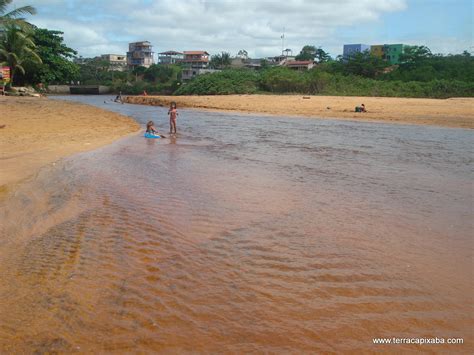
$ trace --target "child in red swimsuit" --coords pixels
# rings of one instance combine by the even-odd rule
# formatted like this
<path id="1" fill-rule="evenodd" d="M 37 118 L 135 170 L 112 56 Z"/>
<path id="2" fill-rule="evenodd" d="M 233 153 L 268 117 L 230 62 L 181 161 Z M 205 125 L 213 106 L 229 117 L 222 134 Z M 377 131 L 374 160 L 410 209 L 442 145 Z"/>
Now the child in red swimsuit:
<path id="1" fill-rule="evenodd" d="M 170 105 L 170 110 L 169 108 L 168 114 L 170 117 L 170 134 L 175 133 L 177 133 L 176 124 L 177 115 L 178 115 L 177 111 L 177 107 L 175 102 L 172 102 Z"/>

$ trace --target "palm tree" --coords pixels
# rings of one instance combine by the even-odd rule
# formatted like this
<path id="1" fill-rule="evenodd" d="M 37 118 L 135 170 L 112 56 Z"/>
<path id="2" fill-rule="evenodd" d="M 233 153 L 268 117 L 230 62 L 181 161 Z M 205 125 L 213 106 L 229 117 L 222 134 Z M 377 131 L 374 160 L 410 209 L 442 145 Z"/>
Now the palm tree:
<path id="1" fill-rule="evenodd" d="M 16 25 L 22 27 L 26 27 L 30 25 L 22 18 L 20 16 L 28 14 L 32 15 L 36 14 L 36 9 L 31 6 L 23 6 L 7 12 L 7 8 L 12 4 L 13 0 L 0 0 L 0 29 L 5 26 L 9 24 Z"/>
<path id="2" fill-rule="evenodd" d="M 218 54 L 211 56 L 210 67 L 216 69 L 221 69 L 229 67 L 231 64 L 231 60 L 229 52 L 225 52 L 224 51 L 220 54 Z"/>
<path id="3" fill-rule="evenodd" d="M 11 77 L 11 83 L 13 83 L 15 73 L 18 71 L 25 74 L 25 70 L 23 66 L 25 63 L 30 62 L 42 63 L 41 59 L 35 51 L 36 47 L 30 36 L 32 34 L 23 31 L 15 25 L 10 24 L 5 27 L 4 33 L 0 40 L 0 64 L 5 64 L 10 67 Z"/>
<path id="4" fill-rule="evenodd" d="M 221 64 L 223 68 L 226 68 L 230 66 L 231 64 L 231 58 L 230 53 L 226 52 L 222 52 L 221 55 Z"/>

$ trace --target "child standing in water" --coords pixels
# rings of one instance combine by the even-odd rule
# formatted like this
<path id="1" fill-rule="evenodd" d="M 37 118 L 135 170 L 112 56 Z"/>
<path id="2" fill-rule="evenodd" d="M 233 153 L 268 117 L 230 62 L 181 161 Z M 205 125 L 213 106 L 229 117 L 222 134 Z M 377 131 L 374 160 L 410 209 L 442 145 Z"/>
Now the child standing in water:
<path id="1" fill-rule="evenodd" d="M 176 124 L 177 115 L 178 115 L 177 111 L 177 107 L 175 102 L 172 102 L 170 105 L 170 110 L 169 108 L 168 114 L 170 117 L 170 134 L 174 133 L 176 134 L 177 133 Z"/>

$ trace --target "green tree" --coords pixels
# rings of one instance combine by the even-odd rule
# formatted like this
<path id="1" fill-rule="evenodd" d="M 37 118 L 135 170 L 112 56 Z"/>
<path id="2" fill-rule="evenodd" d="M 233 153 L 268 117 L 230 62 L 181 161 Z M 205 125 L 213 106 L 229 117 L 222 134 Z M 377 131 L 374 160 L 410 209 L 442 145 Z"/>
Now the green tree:
<path id="1" fill-rule="evenodd" d="M 231 57 L 230 53 L 226 52 L 222 52 L 221 55 L 222 64 L 223 68 L 226 68 L 230 67 L 231 63 Z"/>
<path id="2" fill-rule="evenodd" d="M 324 63 L 332 60 L 331 56 L 320 47 L 316 49 L 315 58 L 315 60 L 319 63 Z"/>
<path id="3" fill-rule="evenodd" d="M 218 69 L 221 65 L 222 61 L 221 56 L 220 54 L 215 54 L 217 55 L 212 55 L 209 64 L 209 66 L 214 69 Z"/>
<path id="4" fill-rule="evenodd" d="M 316 56 L 317 50 L 317 49 L 315 46 L 311 45 L 305 45 L 300 52 L 295 58 L 297 60 L 303 60 L 305 61 L 310 60 L 314 61 Z"/>
<path id="5" fill-rule="evenodd" d="M 449 55 L 432 54 L 430 50 L 426 47 L 415 46 L 407 48 L 405 52 L 401 57 L 403 61 L 397 69 L 383 76 L 383 80 L 400 80 L 405 82 L 412 81 L 420 81 L 424 82 L 436 80 L 446 80 L 450 81 L 457 80 L 467 82 L 474 82 L 474 59 L 467 50 L 461 54 Z"/>
<path id="6" fill-rule="evenodd" d="M 248 52 L 246 50 L 242 49 L 237 53 L 237 57 L 245 59 L 249 58 L 248 57 Z"/>
<path id="7" fill-rule="evenodd" d="M 3 36 L 0 39 L 0 62 L 6 63 L 10 67 L 11 75 L 11 82 L 13 85 L 15 76 L 17 71 L 25 75 L 25 64 L 30 62 L 41 63 L 41 59 L 36 52 L 36 47 L 31 37 L 31 32 L 25 32 L 18 27 L 12 24 L 6 26 Z"/>
<path id="8" fill-rule="evenodd" d="M 43 83 L 47 84 L 54 83 L 66 83 L 77 79 L 79 72 L 79 66 L 70 60 L 78 53 L 76 51 L 66 46 L 63 42 L 63 32 L 37 28 L 35 26 L 32 38 L 36 46 L 36 52 L 42 58 L 42 63 L 29 63 L 27 66 L 27 74 L 25 79 L 29 82 L 34 83 Z"/>
<path id="9" fill-rule="evenodd" d="M 20 16 L 29 14 L 33 15 L 36 14 L 36 9 L 31 6 L 24 6 L 14 9 L 10 11 L 7 11 L 9 7 L 13 2 L 13 0 L 0 0 L 0 28 L 4 28 L 8 25 L 13 25 L 18 26 L 22 28 L 28 27 L 29 23 L 24 20 L 25 19 Z"/>
<path id="10" fill-rule="evenodd" d="M 305 82 L 302 73 L 289 69 L 285 67 L 275 67 L 263 71 L 260 79 L 260 83 L 263 89 L 267 91 L 279 93 L 300 92 L 305 92 Z"/>
<path id="11" fill-rule="evenodd" d="M 384 68 L 388 67 L 389 65 L 387 62 L 375 56 L 371 55 L 368 51 L 363 51 L 365 52 L 360 52 L 353 55 L 348 59 L 344 66 L 344 70 L 345 74 L 352 75 L 356 75 L 363 76 L 369 78 L 374 78 L 383 72 Z"/>
<path id="12" fill-rule="evenodd" d="M 230 66 L 231 62 L 231 58 L 230 53 L 224 51 L 219 54 L 218 54 L 211 56 L 210 65 L 211 68 L 218 69 L 222 69 L 227 68 Z"/>
<path id="13" fill-rule="evenodd" d="M 263 70 L 268 69 L 270 67 L 269 63 L 267 59 L 261 59 L 260 62 L 260 69 Z"/>
<path id="14" fill-rule="evenodd" d="M 409 67 L 413 67 L 429 58 L 433 57 L 431 51 L 427 46 L 407 46 L 404 50 L 399 59 L 402 66 Z"/>
<path id="15" fill-rule="evenodd" d="M 174 65 L 164 65 L 152 64 L 144 73 L 144 79 L 149 82 L 156 83 L 163 83 L 161 84 L 170 83 L 178 79 L 179 74 L 181 71 L 181 67 Z"/>
<path id="16" fill-rule="evenodd" d="M 113 80 L 117 77 L 123 80 L 123 75 L 118 74 L 121 72 L 115 72 L 110 70 L 111 66 L 107 60 L 103 60 L 100 56 L 95 58 L 89 58 L 84 60 L 84 63 L 79 65 L 79 73 L 77 78 L 82 84 L 93 85 L 98 84 L 107 85 L 111 84 Z M 143 69 L 141 69 L 141 76 L 146 68 L 142 67 L 138 67 Z"/>

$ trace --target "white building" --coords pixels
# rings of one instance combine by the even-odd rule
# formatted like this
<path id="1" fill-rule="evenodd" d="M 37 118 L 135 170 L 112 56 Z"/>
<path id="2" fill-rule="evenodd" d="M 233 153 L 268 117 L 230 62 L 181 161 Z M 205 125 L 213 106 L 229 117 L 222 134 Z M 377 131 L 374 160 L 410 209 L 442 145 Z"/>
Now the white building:
<path id="1" fill-rule="evenodd" d="M 125 55 L 121 54 L 122 55 L 116 54 L 103 54 L 100 59 L 106 61 L 111 64 L 109 70 L 122 71 L 126 70 L 127 64 L 127 59 Z"/>

